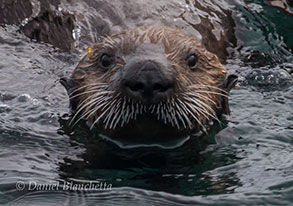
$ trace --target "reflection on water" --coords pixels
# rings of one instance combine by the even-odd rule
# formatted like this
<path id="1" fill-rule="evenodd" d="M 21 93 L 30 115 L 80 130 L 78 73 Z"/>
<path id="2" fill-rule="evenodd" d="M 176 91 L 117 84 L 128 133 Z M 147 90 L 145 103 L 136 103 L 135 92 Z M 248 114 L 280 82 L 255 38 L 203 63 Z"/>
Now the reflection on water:
<path id="1" fill-rule="evenodd" d="M 148 205 L 197 204 L 216 205 L 275 205 L 292 203 L 293 181 L 292 153 L 293 123 L 293 89 L 292 82 L 293 57 L 292 53 L 293 41 L 292 31 L 293 17 L 258 0 L 232 1 L 228 4 L 221 0 L 215 5 L 198 1 L 206 7 L 212 7 L 219 12 L 214 15 L 214 24 L 216 29 L 219 16 L 224 9 L 227 14 L 232 13 L 236 38 L 235 47 L 228 49 L 229 56 L 225 64 L 230 71 L 239 74 L 239 83 L 236 90 L 231 93 L 231 114 L 223 125 L 216 124 L 208 136 L 193 137 L 180 147 L 171 149 L 151 148 L 121 149 L 114 144 L 106 141 L 89 131 L 85 123 L 78 124 L 73 130 L 67 127 L 68 118 L 68 99 L 65 89 L 57 82 L 62 75 L 69 75 L 81 57 L 80 52 L 87 41 L 94 41 L 97 36 L 91 36 L 99 27 L 93 28 L 88 36 L 84 36 L 84 28 L 93 25 L 102 25 L 92 20 L 93 10 L 90 4 L 78 3 L 78 7 L 64 4 L 61 8 L 73 9 L 80 8 L 80 13 L 84 12 L 85 19 L 90 21 L 80 21 L 74 31 L 74 42 L 80 51 L 65 52 L 44 43 L 38 43 L 31 40 L 18 31 L 18 26 L 8 25 L 0 27 L 0 195 L 0 204 L 23 205 L 56 205 L 61 204 L 76 205 L 102 203 L 106 205 L 127 205 L 131 204 Z M 185 18 L 177 17 L 176 27 L 185 19 L 184 28 L 187 32 L 192 32 L 194 26 L 208 14 L 194 6 L 190 2 L 176 1 L 169 3 L 166 8 L 161 0 L 154 14 L 155 18 L 141 15 L 141 20 L 151 23 L 161 14 L 168 23 L 169 13 L 173 17 L 181 13 Z M 113 185 L 112 191 L 67 191 L 61 190 L 41 191 L 17 190 L 16 182 L 21 181 L 27 184 L 31 181 L 40 183 L 62 181 L 87 182 L 101 180 Z M 117 18 L 113 30 L 129 26 L 124 24 Z M 114 0 L 106 9 L 113 9 L 122 5 Z M 137 25 L 133 17 L 129 16 L 129 25 Z M 112 27 L 106 24 L 103 29 Z M 99 31 L 105 33 L 108 29 Z M 200 33 L 194 35 L 200 38 Z"/>

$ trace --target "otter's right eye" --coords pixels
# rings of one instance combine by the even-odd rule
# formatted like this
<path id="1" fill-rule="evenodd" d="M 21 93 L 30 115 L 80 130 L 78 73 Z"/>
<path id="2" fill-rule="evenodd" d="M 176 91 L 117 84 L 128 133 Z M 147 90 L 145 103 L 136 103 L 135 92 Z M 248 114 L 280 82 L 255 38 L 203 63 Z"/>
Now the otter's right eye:
<path id="1" fill-rule="evenodd" d="M 113 57 L 110 56 L 106 54 L 102 54 L 100 58 L 101 66 L 105 68 L 108 68 L 112 65 L 113 61 Z"/>
<path id="2" fill-rule="evenodd" d="M 190 68 L 194 68 L 196 66 L 198 59 L 198 58 L 195 54 L 191 54 L 187 59 L 187 63 Z"/>

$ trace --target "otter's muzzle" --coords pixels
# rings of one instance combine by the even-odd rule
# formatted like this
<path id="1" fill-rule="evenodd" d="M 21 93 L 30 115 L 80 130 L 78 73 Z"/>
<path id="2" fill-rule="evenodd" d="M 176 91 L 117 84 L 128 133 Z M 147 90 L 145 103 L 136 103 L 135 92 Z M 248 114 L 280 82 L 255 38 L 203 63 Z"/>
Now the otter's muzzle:
<path id="1" fill-rule="evenodd" d="M 145 61 L 133 63 L 135 64 L 126 65 L 125 72 L 123 76 L 122 84 L 127 95 L 145 103 L 150 103 L 150 104 L 159 102 L 165 100 L 168 96 L 172 95 L 175 85 L 174 78 L 170 75 L 162 72 L 162 69 L 159 64 L 153 61 L 149 60 L 143 60 Z"/>

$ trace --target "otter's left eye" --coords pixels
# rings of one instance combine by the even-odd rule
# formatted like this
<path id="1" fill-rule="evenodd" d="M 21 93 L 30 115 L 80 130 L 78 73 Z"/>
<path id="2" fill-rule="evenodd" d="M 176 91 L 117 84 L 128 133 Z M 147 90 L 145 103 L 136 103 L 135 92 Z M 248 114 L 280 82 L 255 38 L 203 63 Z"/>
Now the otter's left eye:
<path id="1" fill-rule="evenodd" d="M 106 54 L 102 54 L 100 58 L 101 63 L 102 67 L 107 68 L 111 66 L 113 62 L 113 57 L 110 56 Z"/>
<path id="2" fill-rule="evenodd" d="M 188 66 L 192 68 L 195 67 L 198 60 L 198 58 L 195 54 L 191 54 L 187 59 L 187 62 Z"/>

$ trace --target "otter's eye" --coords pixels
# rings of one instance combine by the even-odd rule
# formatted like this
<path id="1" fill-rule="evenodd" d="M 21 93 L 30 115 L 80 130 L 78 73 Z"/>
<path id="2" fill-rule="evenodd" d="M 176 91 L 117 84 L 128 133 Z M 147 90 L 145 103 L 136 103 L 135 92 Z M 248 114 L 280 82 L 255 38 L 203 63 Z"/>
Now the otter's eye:
<path id="1" fill-rule="evenodd" d="M 113 57 L 110 56 L 106 54 L 102 54 L 100 58 L 101 64 L 102 67 L 107 68 L 111 66 L 113 62 Z"/>
<path id="2" fill-rule="evenodd" d="M 198 60 L 198 58 L 195 54 L 191 54 L 187 59 L 187 62 L 188 66 L 192 68 L 195 67 Z"/>

